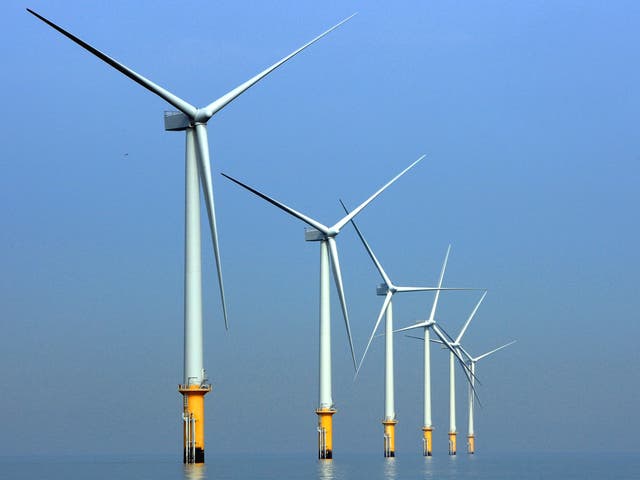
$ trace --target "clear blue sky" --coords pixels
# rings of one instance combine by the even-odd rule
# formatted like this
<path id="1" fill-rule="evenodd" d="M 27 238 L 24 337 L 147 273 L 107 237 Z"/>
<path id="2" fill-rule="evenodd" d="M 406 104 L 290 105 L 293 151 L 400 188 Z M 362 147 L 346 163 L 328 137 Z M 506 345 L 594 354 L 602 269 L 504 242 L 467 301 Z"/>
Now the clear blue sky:
<path id="1" fill-rule="evenodd" d="M 481 408 L 476 419 L 479 451 L 566 450 L 637 451 L 639 380 L 638 317 L 640 134 L 640 4 L 630 1 L 608 2 L 378 2 L 30 1 L 8 1 L 0 7 L 1 88 L 3 100 L 0 169 L 0 447 L 1 454 L 107 452 L 178 452 L 180 441 L 180 397 L 176 389 L 182 375 L 182 307 L 184 134 L 163 132 L 164 103 L 24 12 L 29 6 L 194 104 L 206 104 L 355 10 L 359 15 L 245 94 L 208 123 L 231 329 L 224 331 L 208 237 L 204 237 L 206 366 L 215 389 L 207 400 L 207 449 L 233 452 L 314 451 L 317 393 L 317 245 L 304 243 L 302 224 L 224 180 L 219 171 L 234 175 L 327 224 L 340 218 L 339 196 L 353 206 L 422 153 L 429 158 L 361 213 L 359 224 L 393 279 L 404 283 L 434 283 L 448 242 L 453 245 L 447 285 L 488 287 L 489 293 L 467 335 L 468 347 L 477 354 L 515 338 L 519 343 L 479 365 Z M 356 384 L 339 312 L 334 310 L 335 451 L 378 451 L 382 446 L 383 386 L 381 341 L 375 344 Z M 361 353 L 381 303 L 374 290 L 379 279 L 350 227 L 338 238 L 357 353 Z M 421 420 L 421 360 L 419 343 L 396 338 L 398 451 L 419 453 Z M 447 355 L 433 351 L 435 452 L 447 453 Z M 477 293 L 443 295 L 440 318 L 449 331 L 457 331 L 478 297 Z M 430 295 L 395 301 L 395 320 L 402 326 L 427 315 Z M 465 390 L 459 385 L 458 430 L 466 432 Z"/>

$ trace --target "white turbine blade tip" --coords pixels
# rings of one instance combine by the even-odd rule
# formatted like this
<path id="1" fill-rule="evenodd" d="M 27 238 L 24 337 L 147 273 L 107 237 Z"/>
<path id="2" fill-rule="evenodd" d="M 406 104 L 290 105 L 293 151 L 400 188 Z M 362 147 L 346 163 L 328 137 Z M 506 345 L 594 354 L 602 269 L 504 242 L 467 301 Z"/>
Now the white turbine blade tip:
<path id="1" fill-rule="evenodd" d="M 331 32 L 339 27 L 357 14 L 354 13 L 337 24 L 325 31 L 308 42 L 251 78 L 208 105 L 204 109 L 206 120 L 207 120 L 235 99 L 272 72 L 301 52 Z"/>
<path id="2" fill-rule="evenodd" d="M 424 154 L 420 157 L 380 188 L 371 196 L 333 226 L 332 229 L 340 231 L 339 230 L 349 222 L 357 215 L 370 203 L 397 180 L 405 174 L 409 170 L 427 156 Z"/>

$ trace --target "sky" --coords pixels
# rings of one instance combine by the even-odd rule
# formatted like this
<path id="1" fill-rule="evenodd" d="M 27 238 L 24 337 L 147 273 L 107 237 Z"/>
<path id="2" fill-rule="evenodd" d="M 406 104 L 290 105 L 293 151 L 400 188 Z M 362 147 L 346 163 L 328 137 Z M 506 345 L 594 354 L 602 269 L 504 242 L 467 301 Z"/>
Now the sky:
<path id="1" fill-rule="evenodd" d="M 604 2 L 287 1 L 261 2 L 9 0 L 0 7 L 0 53 L 3 66 L 0 173 L 0 450 L 3 454 L 176 453 L 180 451 L 183 305 L 184 134 L 163 130 L 165 103 L 25 12 L 28 6 L 193 104 L 204 106 L 353 12 L 360 14 L 246 92 L 208 123 L 230 331 L 224 331 L 210 239 L 203 228 L 205 363 L 214 390 L 207 398 L 207 450 L 225 453 L 316 452 L 318 265 L 317 245 L 303 242 L 303 224 L 219 176 L 224 171 L 328 225 L 342 217 L 339 197 L 353 207 L 424 152 L 428 157 L 358 215 L 358 224 L 393 281 L 399 284 L 435 285 L 447 244 L 453 245 L 444 285 L 485 288 L 489 292 L 463 340 L 470 351 L 478 354 L 514 339 L 519 342 L 478 364 L 480 407 L 475 415 L 478 452 L 546 451 L 637 452 L 640 348 L 639 250 L 640 152 L 640 4 L 632 1 Z M 336 452 L 379 452 L 382 448 L 383 386 L 383 342 L 375 340 L 356 382 L 340 311 L 333 301 L 334 443 Z M 357 356 L 362 354 L 382 301 L 374 293 L 380 278 L 350 226 L 337 238 Z M 421 451 L 422 363 L 420 343 L 399 335 L 395 340 L 397 452 L 417 455 Z M 433 348 L 434 453 L 446 455 L 448 422 L 448 354 Z M 457 334 L 481 293 L 473 291 L 442 294 L 437 318 L 448 331 Z M 395 325 L 404 326 L 427 316 L 432 294 L 394 298 Z M 466 389 L 458 381 L 458 432 L 466 433 Z"/>

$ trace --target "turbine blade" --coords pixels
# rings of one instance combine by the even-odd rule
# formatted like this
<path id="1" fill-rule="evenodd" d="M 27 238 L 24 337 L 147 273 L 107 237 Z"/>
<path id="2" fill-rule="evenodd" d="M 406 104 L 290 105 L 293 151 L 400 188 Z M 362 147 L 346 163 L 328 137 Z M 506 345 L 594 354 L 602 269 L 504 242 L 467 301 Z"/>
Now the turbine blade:
<path id="1" fill-rule="evenodd" d="M 460 363 L 464 365 L 463 369 L 466 371 L 468 370 L 470 374 L 470 368 L 469 368 L 464 361 L 464 360 L 458 351 L 446 337 L 445 334 L 437 324 L 433 324 L 431 328 L 433 329 L 436 334 L 447 348 L 454 354 Z"/>
<path id="2" fill-rule="evenodd" d="M 416 160 L 378 190 L 366 200 L 338 222 L 331 228 L 339 231 L 347 223 L 358 214 L 373 200 L 378 196 L 387 188 L 408 171 L 412 168 L 423 159 L 424 159 L 426 155 L 422 155 Z"/>
<path id="3" fill-rule="evenodd" d="M 275 206 L 315 228 L 325 234 L 329 231 L 328 227 L 301 213 L 276 200 L 271 198 L 255 189 L 224 173 L 221 173 L 221 175 L 246 189 Z"/>
<path id="4" fill-rule="evenodd" d="M 217 271 L 218 280 L 225 325 L 225 329 L 229 329 L 222 273 L 222 268 L 219 248 L 214 199 L 209 152 L 208 140 L 206 126 L 203 124 L 197 124 L 195 128 L 195 134 L 197 157 L 199 164 L 200 179 L 207 210 L 210 229 Z"/>
<path id="5" fill-rule="evenodd" d="M 441 270 L 438 283 L 438 287 L 441 287 L 449 256 L 451 248 L 451 245 L 449 245 L 447 250 L 443 264 Z M 435 315 L 436 310 L 440 292 L 437 291 L 433 302 L 432 307 L 429 318 L 429 320 L 434 321 Z"/>
<path id="6" fill-rule="evenodd" d="M 438 325 L 438 329 L 443 333 L 444 333 L 450 342 L 454 342 L 454 340 L 452 336 L 448 334 L 448 332 L 442 327 Z"/>
<path id="7" fill-rule="evenodd" d="M 337 28 L 357 14 L 354 13 L 329 29 L 319 35 L 304 45 L 261 72 L 211 103 L 204 109 L 207 120 L 216 113 L 222 109 L 232 101 L 266 76 L 299 53 Z"/>
<path id="8" fill-rule="evenodd" d="M 481 355 L 474 359 L 476 362 L 483 358 L 484 358 L 498 351 L 511 345 L 517 341 L 518 340 L 514 340 L 493 350 L 492 350 Z"/>
<path id="9" fill-rule="evenodd" d="M 471 361 L 476 361 L 476 359 L 475 359 L 466 351 L 462 345 L 461 345 L 458 347 L 463 354 Z"/>
<path id="10" fill-rule="evenodd" d="M 424 341 L 424 337 L 415 336 L 411 335 L 403 335 L 408 338 L 415 339 L 419 340 Z"/>
<path id="11" fill-rule="evenodd" d="M 391 288 L 392 283 L 366 240 L 357 226 L 354 220 L 351 218 L 351 223 L 355 229 L 357 234 L 358 235 L 366 250 L 380 274 L 387 287 Z M 342 200 L 339 200 L 346 214 L 349 214 L 349 212 Z"/>
<path id="12" fill-rule="evenodd" d="M 386 295 L 381 309 L 375 324 L 368 342 L 360 362 L 356 371 L 356 376 L 357 376 L 362 365 L 375 334 L 392 298 L 393 294 L 391 291 L 388 291 Z"/>
<path id="13" fill-rule="evenodd" d="M 440 287 L 404 287 L 396 286 L 397 292 L 409 292 L 430 291 L 434 291 L 437 293 L 443 291 L 466 291 L 481 290 L 485 290 L 478 288 L 468 288 L 464 287 L 462 288 Z"/>
<path id="14" fill-rule="evenodd" d="M 80 46 L 137 83 L 160 97 L 192 119 L 195 116 L 197 109 L 193 106 L 175 95 L 105 54 L 39 14 L 27 7 L 27 11 Z"/>
<path id="15" fill-rule="evenodd" d="M 455 341 L 458 344 L 466 331 L 470 323 L 478 309 L 480 305 L 484 299 L 487 293 L 486 289 L 485 291 L 468 318 L 459 334 Z"/>
<path id="16" fill-rule="evenodd" d="M 336 242 L 334 238 L 330 237 L 328 240 L 329 249 L 333 274 L 336 287 L 339 296 L 346 329 L 354 367 L 354 371 L 357 367 L 357 366 L 352 338 L 344 292 L 342 279 Z"/>
<path id="17" fill-rule="evenodd" d="M 459 361 L 471 389 L 475 398 L 481 406 L 480 399 L 475 388 L 474 381 L 478 379 L 472 371 L 470 366 L 465 362 L 461 362 Z"/>
<path id="18" fill-rule="evenodd" d="M 416 324 L 405 327 L 399 329 L 393 330 L 393 333 L 397 333 L 414 329 L 422 327 L 425 327 L 427 324 L 427 322 L 422 322 L 420 323 L 416 323 Z"/>

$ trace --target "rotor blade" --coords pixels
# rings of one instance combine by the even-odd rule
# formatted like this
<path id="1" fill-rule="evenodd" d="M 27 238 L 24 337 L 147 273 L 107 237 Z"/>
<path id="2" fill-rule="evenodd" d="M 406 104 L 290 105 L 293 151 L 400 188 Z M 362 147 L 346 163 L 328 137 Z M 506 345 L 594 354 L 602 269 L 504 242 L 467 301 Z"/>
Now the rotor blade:
<path id="1" fill-rule="evenodd" d="M 246 189 L 270 203 L 293 216 L 301 220 L 309 225 L 326 234 L 329 230 L 328 227 L 301 213 L 276 200 L 271 198 L 255 189 L 224 173 L 221 173 L 221 175 Z"/>
<path id="2" fill-rule="evenodd" d="M 472 378 L 480 383 L 476 376 L 471 370 L 471 369 L 466 363 L 460 354 L 457 348 L 454 347 L 447 341 L 439 330 L 438 326 L 434 324 L 432 327 L 434 331 L 440 338 L 445 347 L 449 349 L 451 353 L 455 356 L 463 371 L 468 381 L 476 396 L 475 392 L 475 388 L 471 379 Z"/>
<path id="3" fill-rule="evenodd" d="M 347 223 L 358 214 L 373 200 L 378 196 L 387 188 L 408 171 L 423 159 L 424 159 L 426 155 L 422 155 L 416 160 L 393 178 L 361 204 L 352 211 L 333 226 L 332 225 L 332 230 L 340 230 Z"/>
<path id="4" fill-rule="evenodd" d="M 336 242 L 334 238 L 330 237 L 328 240 L 329 250 L 334 279 L 337 291 L 339 296 L 346 329 L 354 367 L 354 369 L 357 369 L 356 361 L 351 332 L 343 286 Z"/>
<path id="5" fill-rule="evenodd" d="M 474 381 L 478 379 L 472 371 L 470 366 L 463 362 L 460 362 L 464 373 L 475 398 L 481 406 L 480 399 L 475 388 Z M 473 381 L 472 379 L 473 376 Z"/>
<path id="6" fill-rule="evenodd" d="M 386 295 L 381 309 L 375 324 L 368 342 L 360 362 L 356 371 L 356 377 L 359 371 L 362 366 L 364 360 L 378 327 L 385 313 L 392 298 L 393 294 L 391 291 L 388 291 Z"/>
<path id="7" fill-rule="evenodd" d="M 483 290 L 485 289 L 473 288 L 461 288 L 439 287 L 402 287 L 396 286 L 397 292 L 410 292 L 429 291 L 433 291 L 437 292 L 444 291 L 468 291 L 479 290 Z"/>
<path id="8" fill-rule="evenodd" d="M 415 339 L 424 341 L 424 337 L 415 336 L 409 335 L 404 335 L 405 337 Z"/>
<path id="9" fill-rule="evenodd" d="M 448 259 L 450 253 L 451 245 L 449 245 L 447 250 L 443 264 L 441 270 L 438 283 L 438 287 L 441 287 Z M 434 321 L 437 305 L 439 298 L 439 291 L 437 291 L 433 302 L 432 307 L 429 318 L 429 320 Z"/>
<path id="10" fill-rule="evenodd" d="M 387 287 L 391 288 L 392 283 L 383 268 L 381 264 L 373 252 L 371 248 L 359 229 L 353 219 L 351 219 L 351 223 L 355 229 L 357 234 L 358 235 L 366 250 L 380 274 Z M 346 214 L 350 214 L 347 208 L 340 198 L 340 202 Z"/>
<path id="11" fill-rule="evenodd" d="M 222 273 L 222 268 L 219 248 L 214 199 L 209 152 L 207 133 L 205 124 L 197 124 L 195 128 L 195 135 L 197 155 L 199 165 L 200 179 L 207 210 L 208 217 L 216 265 L 222 306 L 225 324 L 225 329 L 229 329 Z"/>
<path id="12" fill-rule="evenodd" d="M 394 330 L 393 329 L 393 333 L 397 333 L 414 329 L 427 326 L 427 322 L 421 322 L 409 326 Z"/>
<path id="13" fill-rule="evenodd" d="M 139 74 L 100 51 L 90 45 L 27 7 L 27 11 L 80 46 L 140 85 L 162 98 L 170 104 L 181 111 L 186 115 L 193 118 L 196 113 L 197 109 L 193 106 L 150 80 Z"/>
<path id="14" fill-rule="evenodd" d="M 476 359 L 475 359 L 466 351 L 462 345 L 458 345 L 460 346 L 458 347 L 463 354 L 471 361 L 476 361 Z"/>
<path id="15" fill-rule="evenodd" d="M 481 355 L 474 359 L 476 362 L 483 358 L 484 358 L 506 347 L 511 345 L 517 341 L 518 340 L 514 340 L 493 350 L 492 350 Z"/>
<path id="16" fill-rule="evenodd" d="M 245 82 L 233 89 L 204 108 L 206 117 L 206 121 L 232 101 L 251 87 L 263 78 L 272 72 L 299 53 L 337 28 L 355 16 L 358 13 L 354 13 L 340 22 L 316 37 L 304 45 L 261 72 Z"/>
<path id="17" fill-rule="evenodd" d="M 456 348 L 452 345 L 450 341 L 446 339 L 445 334 L 440 328 L 437 324 L 433 324 L 431 327 L 439 338 L 450 351 L 455 355 L 459 362 L 464 363 L 464 370 L 468 370 L 471 374 L 469 367 L 467 367 L 462 357 Z"/>
<path id="18" fill-rule="evenodd" d="M 484 299 L 487 293 L 486 289 L 484 293 L 482 296 L 471 313 L 460 332 L 455 341 L 457 343 L 459 343 L 471 321 L 472 320 L 480 305 Z"/>
<path id="19" fill-rule="evenodd" d="M 448 334 L 448 332 L 442 327 L 438 325 L 439 330 L 444 333 L 450 342 L 454 342 L 454 340 L 452 336 Z"/>

